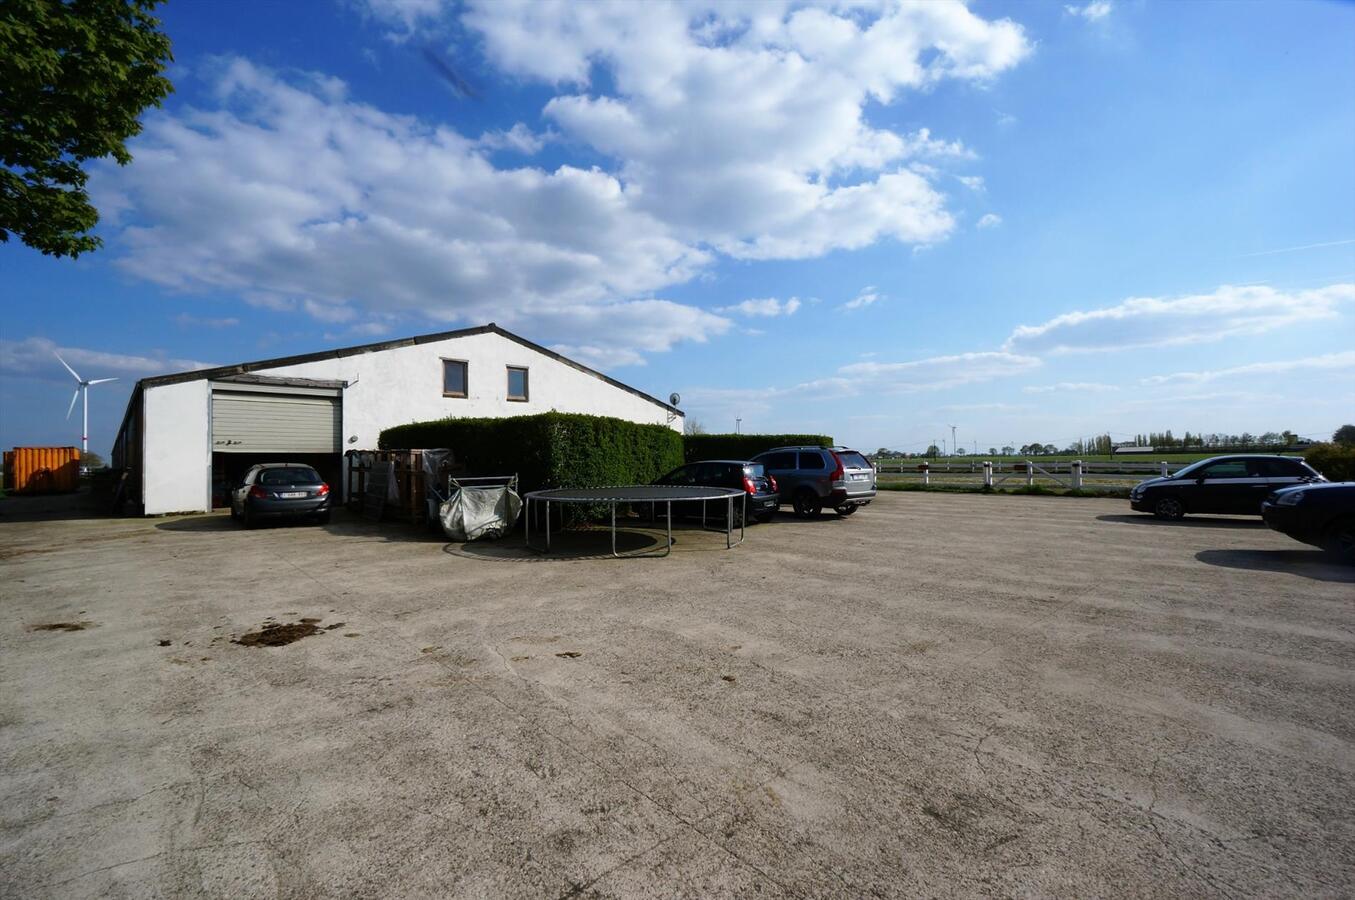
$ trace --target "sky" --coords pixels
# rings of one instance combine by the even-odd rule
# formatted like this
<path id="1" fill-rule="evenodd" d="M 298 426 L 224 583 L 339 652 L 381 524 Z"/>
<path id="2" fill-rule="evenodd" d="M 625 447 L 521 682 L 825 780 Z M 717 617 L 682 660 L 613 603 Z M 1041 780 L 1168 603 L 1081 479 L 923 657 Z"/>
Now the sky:
<path id="1" fill-rule="evenodd" d="M 77 260 L 47 258 L 14 240 L 0 248 L 0 445 L 79 444 L 79 408 L 66 420 L 73 384 L 55 349 L 85 378 L 119 378 L 91 389 L 91 450 L 107 453 L 136 378 L 494 322 L 662 398 L 679 391 L 685 412 L 709 431 L 826 433 L 848 445 L 918 452 L 955 434 L 966 449 L 1068 442 L 1102 433 L 1290 431 L 1321 439 L 1355 415 L 1355 5 L 1321 2 L 860 3 L 466 3 L 396 0 L 201 3 L 171 0 L 159 13 L 174 46 L 173 96 L 145 114 L 130 165 L 90 164 L 104 247 Z"/>

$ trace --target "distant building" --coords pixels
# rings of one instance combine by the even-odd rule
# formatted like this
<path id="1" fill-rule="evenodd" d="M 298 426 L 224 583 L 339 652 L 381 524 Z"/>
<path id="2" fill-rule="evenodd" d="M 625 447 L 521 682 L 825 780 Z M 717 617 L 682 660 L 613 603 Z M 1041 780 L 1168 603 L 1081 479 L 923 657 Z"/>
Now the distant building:
<path id="1" fill-rule="evenodd" d="M 483 326 L 288 357 L 142 379 L 131 395 L 113 450 L 112 466 L 128 470 L 129 496 L 148 514 L 206 511 L 225 504 L 226 491 L 253 464 L 265 461 L 297 461 L 311 464 L 336 486 L 342 484 L 344 450 L 374 448 L 382 430 L 399 424 L 450 417 L 503 417 L 553 411 L 611 416 L 635 422 L 660 424 L 682 432 L 683 413 L 673 406 L 492 324 Z"/>

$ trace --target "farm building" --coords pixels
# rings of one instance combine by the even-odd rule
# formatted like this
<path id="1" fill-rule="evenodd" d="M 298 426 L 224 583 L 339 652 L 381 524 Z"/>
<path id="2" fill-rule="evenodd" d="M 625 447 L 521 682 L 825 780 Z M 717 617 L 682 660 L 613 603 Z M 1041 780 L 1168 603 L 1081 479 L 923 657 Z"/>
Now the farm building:
<path id="1" fill-rule="evenodd" d="M 226 491 L 255 462 L 294 461 L 311 464 L 334 484 L 342 483 L 343 451 L 376 447 L 381 430 L 404 423 L 449 417 L 498 417 L 555 411 L 610 416 L 640 423 L 662 424 L 681 432 L 683 414 L 677 408 L 492 324 L 482 326 L 307 354 L 141 379 L 134 389 L 113 448 L 112 466 L 128 470 L 129 494 L 147 515 L 206 510 L 226 504 Z"/>

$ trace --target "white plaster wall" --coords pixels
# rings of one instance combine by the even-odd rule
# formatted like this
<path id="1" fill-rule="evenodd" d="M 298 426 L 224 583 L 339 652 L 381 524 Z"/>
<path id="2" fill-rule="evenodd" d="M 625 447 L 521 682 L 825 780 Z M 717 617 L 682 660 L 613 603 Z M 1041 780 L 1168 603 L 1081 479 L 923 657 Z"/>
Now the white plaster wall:
<path id="1" fill-rule="evenodd" d="M 209 384 L 205 379 L 177 384 L 148 387 L 143 394 L 145 433 L 143 464 L 143 498 L 146 515 L 186 511 L 204 511 L 210 509 L 210 399 Z"/>
<path id="2" fill-rule="evenodd" d="M 645 399 L 492 332 L 288 366 L 255 370 L 254 374 L 343 381 L 349 383 L 342 396 L 343 450 L 375 448 L 382 430 L 397 425 L 452 416 L 465 417 L 526 415 L 552 411 L 610 416 L 640 423 L 660 424 L 682 431 L 682 418 Z M 210 382 L 206 379 L 147 388 L 145 394 L 144 504 L 146 514 L 210 510 Z M 468 365 L 468 397 L 448 398 L 442 395 L 442 358 L 465 360 Z M 529 401 L 507 401 L 507 365 L 523 366 L 529 369 Z"/>
<path id="3" fill-rule="evenodd" d="M 344 449 L 375 447 L 381 430 L 397 425 L 446 417 L 487 417 L 524 415 L 552 411 L 611 416 L 635 422 L 659 424 L 681 431 L 682 419 L 653 403 L 490 331 L 441 341 L 257 371 L 254 374 L 347 381 L 343 402 Z M 464 399 L 442 397 L 442 357 L 468 362 L 468 396 Z M 507 365 L 529 368 L 529 401 L 517 402 L 507 400 Z"/>

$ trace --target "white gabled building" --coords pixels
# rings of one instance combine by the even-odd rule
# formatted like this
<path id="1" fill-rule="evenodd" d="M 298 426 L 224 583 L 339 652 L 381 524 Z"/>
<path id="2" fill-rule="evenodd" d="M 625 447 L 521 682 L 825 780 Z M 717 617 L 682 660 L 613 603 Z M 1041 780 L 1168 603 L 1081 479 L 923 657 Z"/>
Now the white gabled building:
<path id="1" fill-rule="evenodd" d="M 341 483 L 344 450 L 375 448 L 381 430 L 397 425 L 449 417 L 502 417 L 552 411 L 610 416 L 640 423 L 661 424 L 681 432 L 683 415 L 679 409 L 492 324 L 482 326 L 327 351 L 143 379 L 136 384 L 114 446 L 112 465 L 129 471 L 130 495 L 147 515 L 208 510 L 225 504 L 225 490 L 253 463 L 280 460 L 309 462 L 334 483 Z"/>

